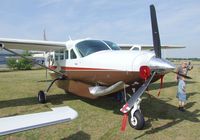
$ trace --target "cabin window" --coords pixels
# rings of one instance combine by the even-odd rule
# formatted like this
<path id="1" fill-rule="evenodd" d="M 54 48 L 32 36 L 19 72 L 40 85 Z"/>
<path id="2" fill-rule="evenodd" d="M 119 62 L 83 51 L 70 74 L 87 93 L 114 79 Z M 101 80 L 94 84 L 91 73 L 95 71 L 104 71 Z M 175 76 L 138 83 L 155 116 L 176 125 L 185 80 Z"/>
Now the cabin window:
<path id="1" fill-rule="evenodd" d="M 68 59 L 69 57 L 68 53 L 70 52 L 67 50 L 65 52 L 65 59 Z"/>
<path id="2" fill-rule="evenodd" d="M 62 50 L 60 50 L 60 60 L 64 60 L 64 51 Z"/>
<path id="3" fill-rule="evenodd" d="M 59 59 L 59 54 L 60 52 L 59 51 L 55 51 L 55 60 L 58 61 Z"/>
<path id="4" fill-rule="evenodd" d="M 77 57 L 73 49 L 70 51 L 70 58 L 72 59 L 76 59 Z"/>
<path id="5" fill-rule="evenodd" d="M 55 54 L 55 60 L 58 61 L 58 55 Z"/>

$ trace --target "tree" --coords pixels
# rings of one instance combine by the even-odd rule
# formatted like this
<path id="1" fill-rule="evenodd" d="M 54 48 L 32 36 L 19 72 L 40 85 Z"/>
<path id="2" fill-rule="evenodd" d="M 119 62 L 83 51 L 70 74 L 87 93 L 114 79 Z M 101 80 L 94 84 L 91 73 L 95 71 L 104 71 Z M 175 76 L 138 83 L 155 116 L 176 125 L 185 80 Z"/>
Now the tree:
<path id="1" fill-rule="evenodd" d="M 34 66 L 33 65 L 32 61 L 27 59 L 21 58 L 11 58 L 7 59 L 7 65 L 10 69 L 17 70 L 32 70 L 30 69 Z M 31 56 L 31 54 L 27 51 L 25 51 L 23 55 L 26 56 Z"/>
<path id="2" fill-rule="evenodd" d="M 7 63 L 8 67 L 14 70 L 31 70 L 32 66 L 33 66 L 32 61 L 22 58 L 18 59 L 13 58 L 9 58 L 7 61 Z"/>

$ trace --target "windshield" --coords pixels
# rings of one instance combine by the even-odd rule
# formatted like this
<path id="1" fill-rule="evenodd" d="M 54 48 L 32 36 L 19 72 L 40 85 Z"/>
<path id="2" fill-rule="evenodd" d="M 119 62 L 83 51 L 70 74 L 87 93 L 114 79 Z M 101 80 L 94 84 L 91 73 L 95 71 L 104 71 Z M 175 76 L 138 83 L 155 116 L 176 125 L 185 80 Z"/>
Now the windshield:
<path id="1" fill-rule="evenodd" d="M 121 49 L 117 44 L 110 41 L 103 41 L 113 50 L 121 50 Z"/>
<path id="2" fill-rule="evenodd" d="M 76 44 L 76 47 L 79 52 L 81 55 L 83 57 L 96 52 L 104 50 L 110 50 L 110 49 L 104 42 L 97 40 L 86 40 L 81 42 L 80 42 Z"/>

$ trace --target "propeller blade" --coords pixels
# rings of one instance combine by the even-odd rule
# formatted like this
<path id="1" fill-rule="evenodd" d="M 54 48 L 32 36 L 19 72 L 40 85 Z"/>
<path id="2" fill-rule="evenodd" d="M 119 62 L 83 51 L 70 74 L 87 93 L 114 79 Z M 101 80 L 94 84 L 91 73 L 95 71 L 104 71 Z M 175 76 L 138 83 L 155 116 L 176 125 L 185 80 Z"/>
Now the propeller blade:
<path id="1" fill-rule="evenodd" d="M 192 79 L 192 78 L 186 75 L 178 73 L 179 72 L 171 71 L 174 73 L 187 79 Z"/>
<path id="2" fill-rule="evenodd" d="M 147 79 L 145 83 L 135 92 L 137 93 L 134 93 L 128 101 L 120 110 L 121 112 L 126 113 L 129 111 L 130 111 L 130 110 L 134 105 L 134 104 L 137 100 L 145 91 L 149 85 L 154 76 L 155 76 L 156 72 L 154 72 L 149 79 Z"/>
<path id="3" fill-rule="evenodd" d="M 150 5 L 150 10 L 151 20 L 152 30 L 153 42 L 154 50 L 156 57 L 157 58 L 161 58 L 161 46 L 158 27 L 157 21 L 156 12 L 154 5 Z"/>

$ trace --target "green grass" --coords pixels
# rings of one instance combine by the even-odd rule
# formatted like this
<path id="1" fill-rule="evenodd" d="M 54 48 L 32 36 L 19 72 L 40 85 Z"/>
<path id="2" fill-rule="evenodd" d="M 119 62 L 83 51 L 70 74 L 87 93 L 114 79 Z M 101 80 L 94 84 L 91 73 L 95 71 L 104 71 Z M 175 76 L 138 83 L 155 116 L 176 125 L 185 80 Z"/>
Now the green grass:
<path id="1" fill-rule="evenodd" d="M 6 72 L 0 72 L 0 117 L 38 112 L 50 110 L 51 107 L 64 106 L 69 106 L 78 111 L 79 117 L 75 120 L 69 123 L 64 123 L 18 133 L 0 137 L 0 139 L 19 140 L 34 139 L 32 140 L 42 139 L 63 139 L 61 140 L 70 139 L 81 139 L 85 140 L 92 139 L 114 139 L 112 140 L 131 139 L 173 139 L 178 140 L 199 139 L 200 135 L 200 75 L 200 68 L 195 67 L 190 73 L 194 80 L 187 81 L 188 102 L 186 106 L 187 110 L 185 113 L 177 111 L 176 84 L 174 80 L 174 74 L 169 74 L 165 76 L 165 87 L 162 91 L 160 96 L 157 98 L 157 93 L 159 86 L 159 82 L 152 84 L 150 88 L 150 92 L 152 96 L 150 99 L 147 94 L 143 95 L 141 106 L 142 111 L 145 117 L 146 123 L 145 129 L 140 131 L 132 129 L 128 124 L 125 132 L 120 132 L 120 130 L 122 115 L 119 110 L 122 105 L 117 102 L 111 97 L 106 97 L 94 100 L 84 99 L 70 94 L 66 94 L 60 89 L 59 89 L 54 85 L 47 97 L 49 102 L 45 104 L 38 104 L 36 97 L 38 91 L 47 87 L 46 83 L 40 81 L 45 79 L 45 71 L 43 70 L 22 71 Z"/>

